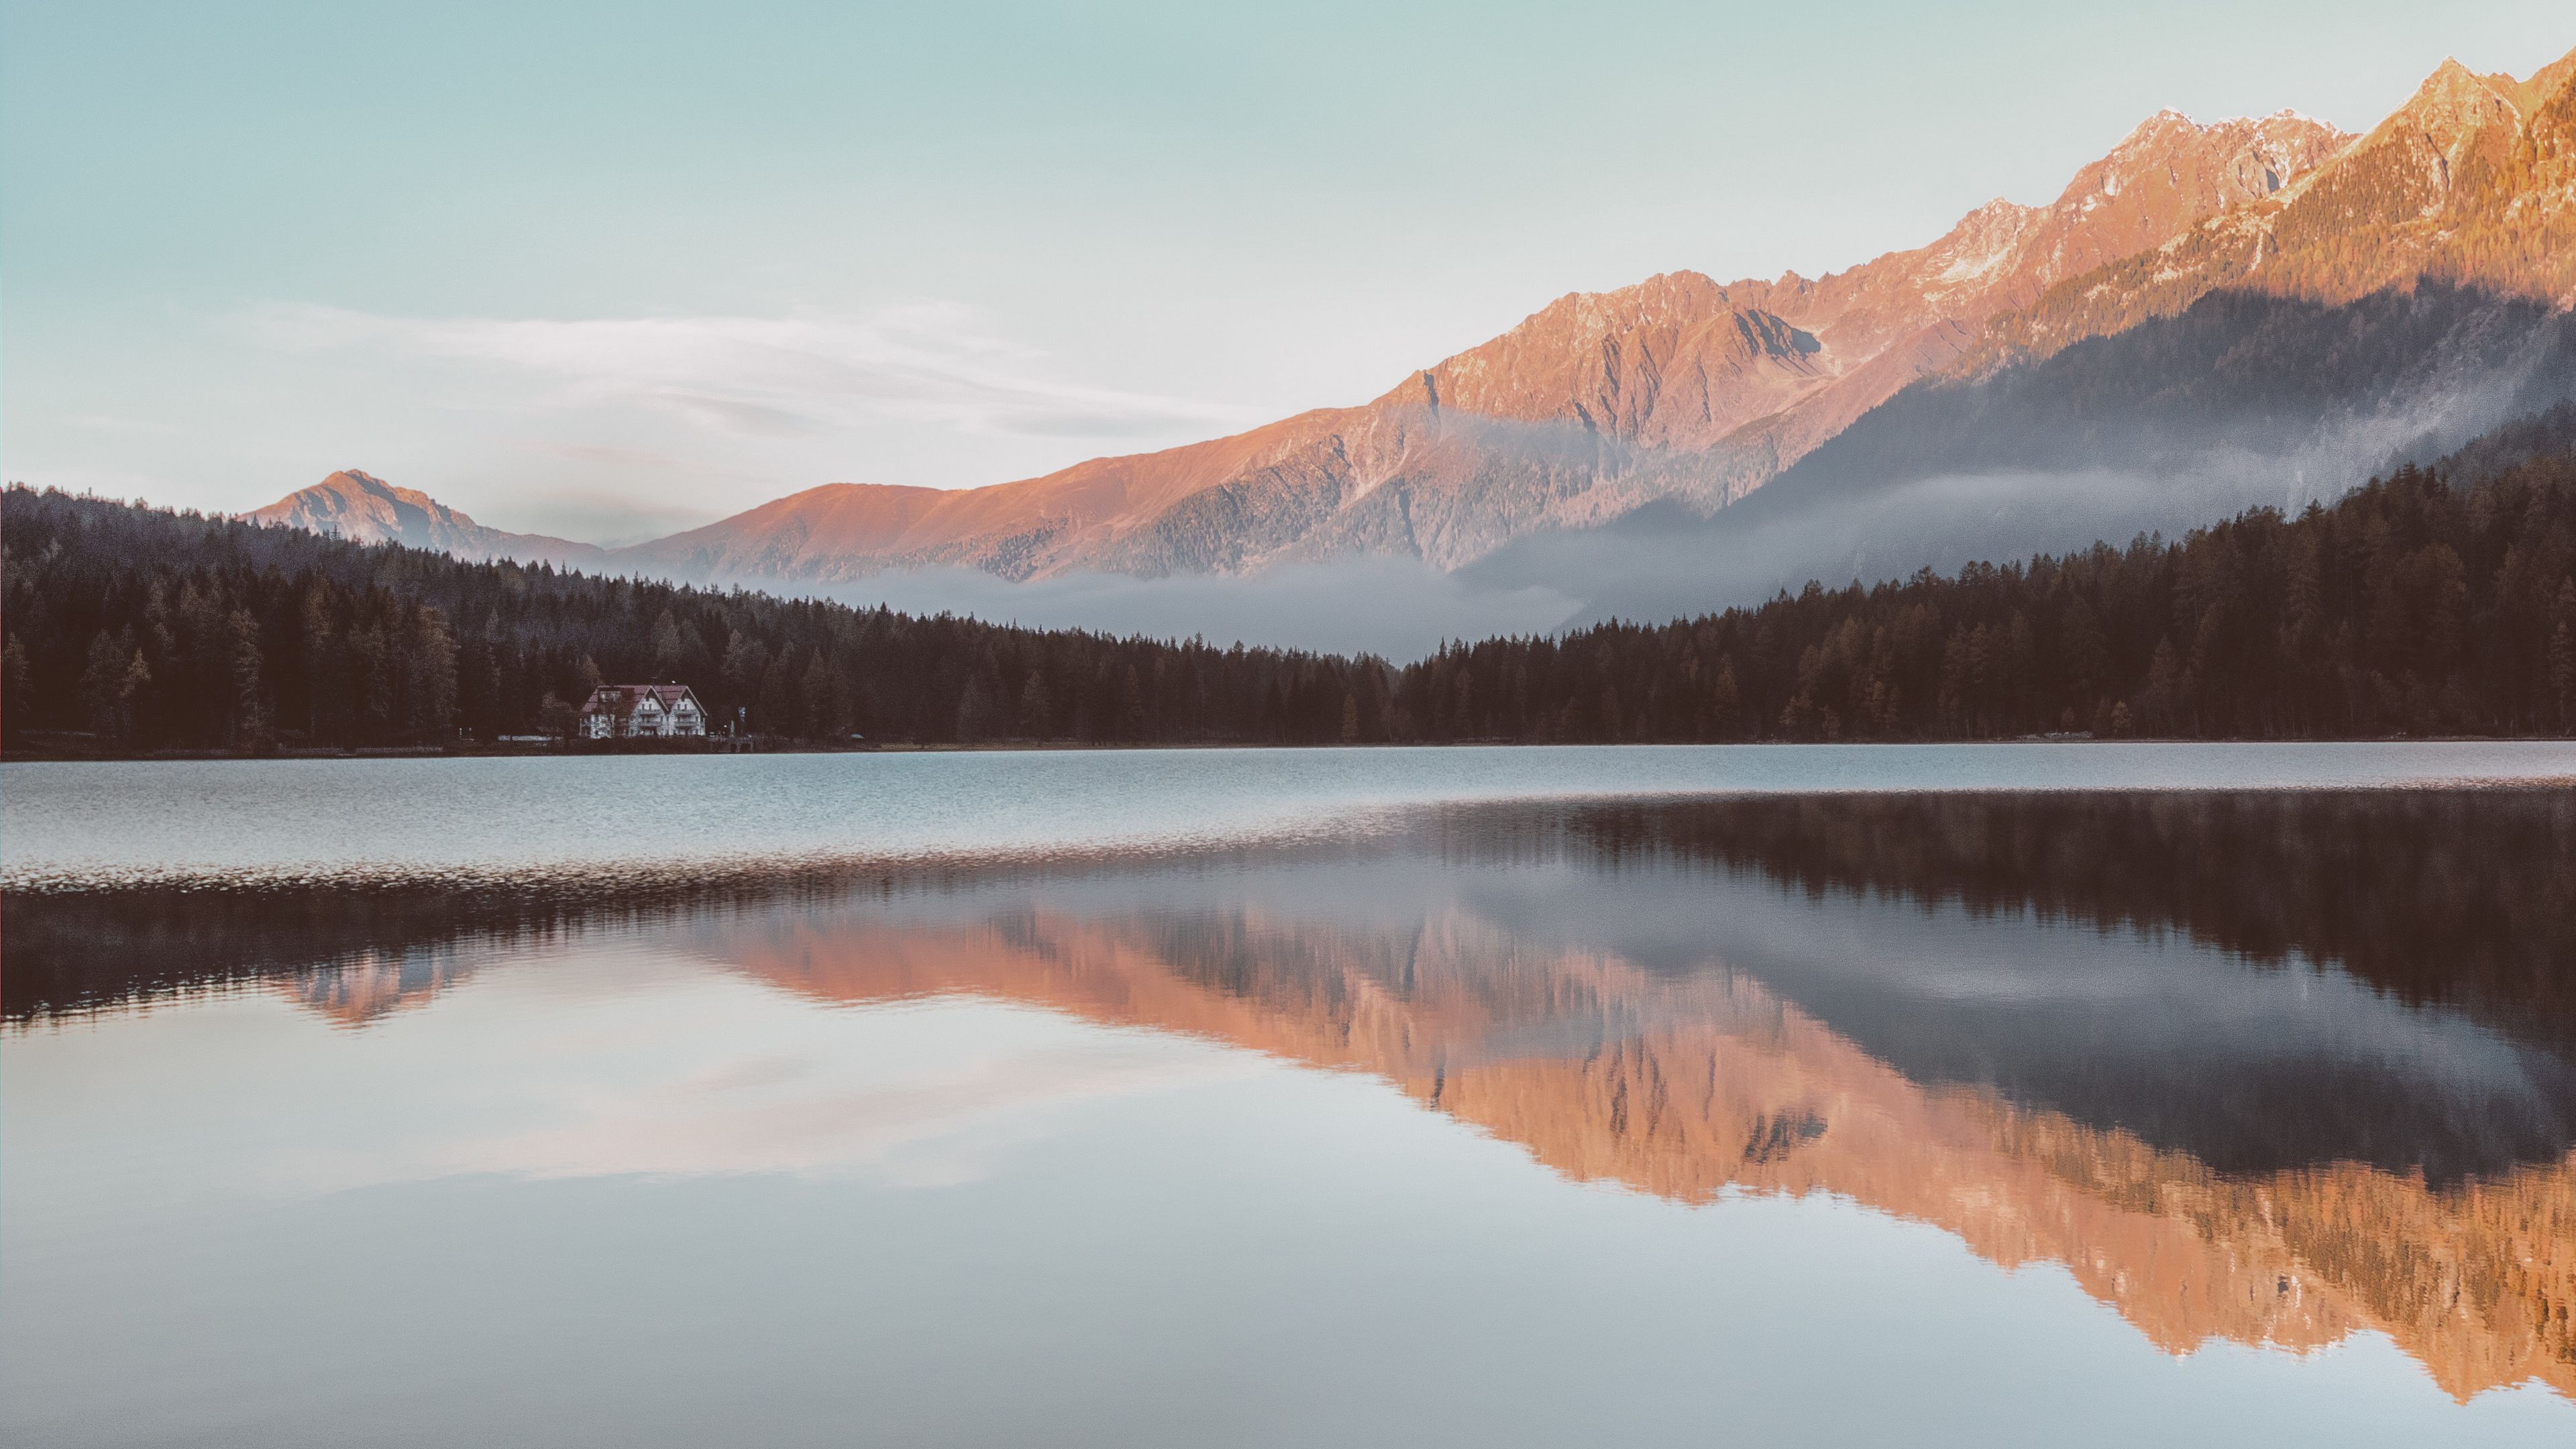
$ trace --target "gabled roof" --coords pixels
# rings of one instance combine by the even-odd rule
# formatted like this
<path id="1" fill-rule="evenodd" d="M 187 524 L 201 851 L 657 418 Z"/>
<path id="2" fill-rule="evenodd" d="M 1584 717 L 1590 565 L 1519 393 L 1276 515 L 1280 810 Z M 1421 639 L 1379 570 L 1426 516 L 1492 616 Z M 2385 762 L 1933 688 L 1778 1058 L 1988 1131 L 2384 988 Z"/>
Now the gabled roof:
<path id="1" fill-rule="evenodd" d="M 640 709 L 648 697 L 663 709 L 675 709 L 684 700 L 696 705 L 693 691 L 685 684 L 603 685 L 597 687 L 581 709 L 583 714 L 606 713 L 616 715 L 629 715 Z"/>

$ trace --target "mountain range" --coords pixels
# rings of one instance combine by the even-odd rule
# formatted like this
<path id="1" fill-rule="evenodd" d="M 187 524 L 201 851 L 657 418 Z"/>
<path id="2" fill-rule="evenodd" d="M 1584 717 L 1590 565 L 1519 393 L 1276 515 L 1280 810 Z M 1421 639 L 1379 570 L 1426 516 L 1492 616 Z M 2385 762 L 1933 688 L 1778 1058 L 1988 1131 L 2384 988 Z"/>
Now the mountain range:
<path id="1" fill-rule="evenodd" d="M 2521 81 L 2444 62 L 2397 112 L 2359 137 L 2294 112 L 2201 124 L 2169 110 L 2149 118 L 2043 207 L 1990 202 L 1933 243 L 1820 277 L 1721 282 L 1682 270 L 1607 293 L 1562 296 L 1501 336 L 1410 375 L 1369 403 L 1302 414 L 1231 436 L 1136 456 L 1095 459 L 1039 478 L 964 490 L 830 483 L 673 536 L 619 549 L 489 529 L 421 494 L 349 469 L 250 517 L 453 552 L 699 581 L 832 585 L 910 569 L 969 569 L 1015 583 L 1077 575 L 1242 575 L 1290 563 L 1381 556 L 1604 599 L 1600 581 L 1677 571 L 1705 584 L 1707 550 L 1743 556 L 1741 593 L 1818 576 L 1860 576 L 2209 518 L 2245 503 L 2330 495 L 2409 451 L 2427 455 L 2576 392 L 2576 53 Z M 2035 492 L 1958 487 L 1961 479 L 2040 479 Z M 1663 549 L 1641 563 L 1620 540 L 1642 537 Z M 1794 518 L 1813 524 L 1787 545 L 1776 526 Z"/>

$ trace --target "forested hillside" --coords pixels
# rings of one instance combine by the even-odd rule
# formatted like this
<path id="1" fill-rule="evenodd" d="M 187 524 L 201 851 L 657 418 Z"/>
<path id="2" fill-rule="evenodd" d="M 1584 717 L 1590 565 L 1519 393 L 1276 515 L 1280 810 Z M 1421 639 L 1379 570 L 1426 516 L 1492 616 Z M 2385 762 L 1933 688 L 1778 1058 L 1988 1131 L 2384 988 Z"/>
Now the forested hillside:
<path id="1" fill-rule="evenodd" d="M 2435 470 L 2408 468 L 2295 519 L 2261 509 L 2193 534 L 1863 588 L 1823 589 L 1694 620 L 1457 645 L 1417 664 L 1052 632 L 489 564 L 14 487 L 0 504 L 6 574 L 0 727 L 20 746 L 31 731 L 90 731 L 121 749 L 426 744 L 564 729 L 591 683 L 674 678 L 694 685 L 717 717 L 775 737 L 929 742 L 1310 743 L 1492 739 L 1530 742 L 1971 739 L 2060 731 L 2193 737 L 2321 738 L 2433 733 L 2560 735 L 2576 730 L 2576 466 L 2550 425 Z"/>
<path id="2" fill-rule="evenodd" d="M 557 572 L 546 565 L 460 562 L 445 555 L 12 487 L 0 508 L 0 542 L 6 548 L 4 725 L 14 740 L 31 730 L 93 730 L 138 748 L 421 744 L 565 729 L 593 683 L 675 679 L 693 685 L 716 719 L 774 736 L 942 741 L 1017 737 L 1116 743 L 1153 739 L 1298 740 L 1334 737 L 1344 698 L 1376 663 L 999 627 L 972 621 Z"/>
<path id="3" fill-rule="evenodd" d="M 2294 519 L 2257 509 L 2173 543 L 2153 539 L 1867 588 L 1807 590 L 1760 607 L 1655 628 L 1611 623 L 1560 642 L 1498 641 L 1453 649 L 1405 675 L 1406 698 L 1432 737 L 1481 734 L 1592 739 L 1975 739 L 2065 730 L 2210 738 L 2353 738 L 2399 733 L 2566 734 L 2576 715 L 2576 460 L 2532 458 L 2466 491 L 2413 467 Z"/>

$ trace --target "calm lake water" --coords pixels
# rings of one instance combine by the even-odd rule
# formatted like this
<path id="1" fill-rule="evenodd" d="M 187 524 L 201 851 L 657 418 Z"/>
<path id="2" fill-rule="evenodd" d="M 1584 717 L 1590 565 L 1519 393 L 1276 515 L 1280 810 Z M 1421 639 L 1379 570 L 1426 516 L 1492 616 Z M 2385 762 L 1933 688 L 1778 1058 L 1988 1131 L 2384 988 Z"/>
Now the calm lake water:
<path id="1" fill-rule="evenodd" d="M 2457 744 L 1805 746 L 1112 751 L 17 764 L 0 771 L 0 887 L 159 881 L 269 883 L 330 878 L 522 885 L 536 877 L 624 875 L 666 864 L 767 868 L 790 861 L 1037 857 L 1138 847 L 1181 849 L 1301 836 L 1343 839 L 1379 828 L 1395 813 L 1424 803 L 1705 794 L 2017 789 L 2266 789 L 2576 780 L 2576 748 L 2556 741 Z"/>
<path id="2" fill-rule="evenodd" d="M 1061 754 L 16 766 L 0 771 L 8 968 L 0 987 L 0 1440 L 13 1445 L 1958 1443 L 2539 1444 L 2576 1440 L 2576 757 L 2563 745 Z"/>

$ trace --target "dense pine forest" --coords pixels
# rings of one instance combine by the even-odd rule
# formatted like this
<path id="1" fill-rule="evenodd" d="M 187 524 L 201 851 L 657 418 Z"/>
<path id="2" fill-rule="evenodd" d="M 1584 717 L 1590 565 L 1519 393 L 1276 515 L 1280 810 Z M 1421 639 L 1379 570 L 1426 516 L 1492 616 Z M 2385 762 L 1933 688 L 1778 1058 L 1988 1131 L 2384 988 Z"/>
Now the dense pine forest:
<path id="1" fill-rule="evenodd" d="M 675 679 L 693 685 L 717 719 L 775 739 L 878 742 L 1275 743 L 1496 740 L 1530 742 L 1985 739 L 2054 732 L 2207 738 L 2340 738 L 2414 734 L 2561 735 L 2576 732 L 2576 459 L 2563 447 L 2517 447 L 2442 469 L 2408 468 L 2295 518 L 2259 509 L 2189 535 L 1877 585 L 1805 592 L 1699 619 L 1455 645 L 1418 664 L 1052 631 L 492 564 L 14 486 L 0 503 L 6 598 L 0 601 L 0 727 L 12 747 L 77 738 L 113 750 L 438 746 L 565 731 L 593 683 Z"/>

